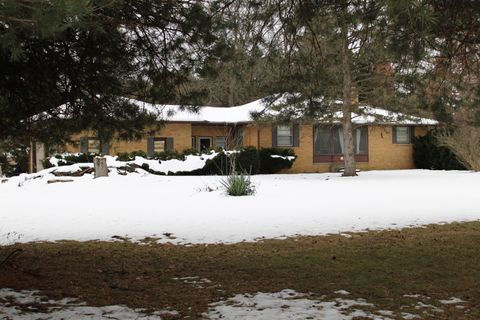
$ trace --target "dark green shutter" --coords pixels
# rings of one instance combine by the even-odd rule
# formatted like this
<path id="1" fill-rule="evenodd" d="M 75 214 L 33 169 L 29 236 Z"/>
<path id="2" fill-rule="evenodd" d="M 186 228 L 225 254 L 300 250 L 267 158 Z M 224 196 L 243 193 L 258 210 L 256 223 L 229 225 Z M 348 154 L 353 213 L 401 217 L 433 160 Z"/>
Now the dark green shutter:
<path id="1" fill-rule="evenodd" d="M 273 126 L 272 129 L 272 147 L 276 148 L 278 144 L 277 141 L 277 126 Z"/>
<path id="2" fill-rule="evenodd" d="M 167 137 L 166 140 L 166 151 L 174 151 L 174 138 L 172 137 Z"/>
<path id="3" fill-rule="evenodd" d="M 293 131 L 293 147 L 299 147 L 300 139 L 300 128 L 299 124 L 294 124 L 292 129 Z"/>
<path id="4" fill-rule="evenodd" d="M 149 137 L 147 140 L 147 156 L 149 157 L 153 157 L 154 155 L 154 139 L 153 137 Z"/>
<path id="5" fill-rule="evenodd" d="M 88 152 L 88 137 L 81 137 L 80 140 L 80 153 L 87 154 Z"/>
<path id="6" fill-rule="evenodd" d="M 102 142 L 101 145 L 101 154 L 104 155 L 109 155 L 109 151 L 110 147 L 109 142 Z"/>
<path id="7" fill-rule="evenodd" d="M 411 143 L 414 143 L 415 137 L 415 126 L 411 126 L 410 129 L 410 139 Z"/>
<path id="8" fill-rule="evenodd" d="M 395 143 L 393 144 L 397 143 L 396 131 L 396 127 L 394 126 L 392 126 L 392 143 Z"/>

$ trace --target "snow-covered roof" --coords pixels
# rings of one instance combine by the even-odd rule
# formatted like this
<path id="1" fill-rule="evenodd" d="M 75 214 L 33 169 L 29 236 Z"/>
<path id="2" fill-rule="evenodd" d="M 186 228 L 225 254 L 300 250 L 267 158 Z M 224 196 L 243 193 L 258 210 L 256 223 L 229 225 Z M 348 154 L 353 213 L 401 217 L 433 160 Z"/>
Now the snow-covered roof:
<path id="1" fill-rule="evenodd" d="M 131 101 L 148 111 L 157 114 L 158 119 L 170 122 L 199 122 L 216 124 L 223 123 L 230 123 L 234 124 L 239 123 L 253 122 L 252 113 L 258 113 L 263 112 L 274 117 L 277 112 L 270 109 L 270 106 L 263 98 L 243 105 L 231 107 L 218 107 L 204 106 L 198 107 L 198 112 L 194 112 L 187 108 L 177 105 L 172 105 L 152 104 L 136 100 Z M 375 108 L 370 106 L 360 105 L 361 114 L 352 114 L 352 122 L 359 124 L 366 124 L 370 123 L 389 124 L 418 125 L 436 125 L 439 123 L 435 120 L 412 116 L 379 108 Z M 318 119 L 319 122 L 324 121 L 340 121 L 342 117 L 342 111 L 334 113 L 330 116 L 322 119 Z"/>
<path id="2" fill-rule="evenodd" d="M 155 114 L 157 114 L 158 119 L 173 122 L 195 122 L 218 123 L 243 123 L 253 121 L 251 114 L 254 112 L 259 112 L 264 111 L 265 107 L 261 99 L 244 105 L 231 107 L 220 107 L 202 106 L 198 107 L 198 112 L 191 111 L 190 108 L 177 105 L 172 105 L 152 104 L 136 100 L 131 101 L 135 103 L 146 110 Z"/>

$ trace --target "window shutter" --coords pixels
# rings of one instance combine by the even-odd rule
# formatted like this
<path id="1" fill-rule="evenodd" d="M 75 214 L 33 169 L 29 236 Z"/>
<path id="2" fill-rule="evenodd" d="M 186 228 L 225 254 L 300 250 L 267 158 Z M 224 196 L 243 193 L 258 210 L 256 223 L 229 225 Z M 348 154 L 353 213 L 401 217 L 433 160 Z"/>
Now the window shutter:
<path id="1" fill-rule="evenodd" d="M 414 143 L 415 137 L 415 126 L 411 126 L 410 129 L 410 139 L 411 143 Z"/>
<path id="2" fill-rule="evenodd" d="M 174 138 L 172 137 L 167 137 L 166 140 L 166 148 L 165 146 L 166 151 L 174 151 Z"/>
<path id="3" fill-rule="evenodd" d="M 396 133 L 396 128 L 394 125 L 392 128 L 392 143 L 396 143 L 397 142 Z"/>
<path id="4" fill-rule="evenodd" d="M 110 147 L 109 142 L 102 142 L 101 145 L 101 151 L 102 155 L 109 155 L 109 151 Z"/>
<path id="5" fill-rule="evenodd" d="M 80 153 L 87 154 L 88 152 L 88 137 L 81 137 L 80 140 Z"/>
<path id="6" fill-rule="evenodd" d="M 147 157 L 153 157 L 154 155 L 154 139 L 153 137 L 149 137 L 148 139 L 147 137 Z"/>
<path id="7" fill-rule="evenodd" d="M 276 147 L 278 146 L 277 139 L 277 126 L 273 126 L 272 129 L 272 147 Z"/>
<path id="8" fill-rule="evenodd" d="M 300 128 L 299 124 L 294 124 L 292 129 L 293 139 L 293 147 L 299 147 L 300 139 Z"/>

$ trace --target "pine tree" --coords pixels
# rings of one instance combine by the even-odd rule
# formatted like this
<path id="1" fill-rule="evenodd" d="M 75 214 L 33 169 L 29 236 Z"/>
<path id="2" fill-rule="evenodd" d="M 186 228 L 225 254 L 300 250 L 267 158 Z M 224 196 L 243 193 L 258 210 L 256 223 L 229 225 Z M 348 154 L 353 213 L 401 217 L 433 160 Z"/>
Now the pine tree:
<path id="1" fill-rule="evenodd" d="M 344 147 L 345 176 L 356 176 L 353 133 L 356 128 L 352 122 L 352 113 L 362 113 L 358 106 L 358 97 L 364 102 L 377 103 L 392 87 L 388 80 L 388 73 L 383 71 L 381 67 L 389 64 L 386 38 L 388 23 L 384 3 L 380 1 L 363 0 L 353 1 L 289 1 L 277 0 L 273 5 L 276 9 L 271 19 L 282 23 L 272 24 L 273 28 L 270 33 L 276 36 L 272 41 L 276 42 L 277 49 L 282 51 L 284 58 L 282 65 L 282 72 L 274 85 L 282 91 L 291 94 L 284 107 L 280 106 L 281 116 L 286 121 L 292 114 L 305 120 L 329 117 L 337 111 L 343 112 L 342 120 Z M 378 91 L 382 86 L 384 90 Z"/>
<path id="2" fill-rule="evenodd" d="M 112 137 L 115 132 L 123 138 L 136 138 L 143 134 L 145 125 L 153 123 L 155 118 L 124 98 L 137 98 L 161 103 L 172 100 L 182 100 L 184 93 L 178 89 L 189 80 L 190 73 L 216 48 L 214 3 L 209 1 L 182 2 L 167 0 L 148 1 L 144 0 L 51 1 L 7 0 L 0 7 L 0 105 L 0 139 L 18 139 L 26 141 L 32 138 L 58 140 L 68 137 L 69 133 L 88 128 L 95 130 L 104 140 Z M 189 97 L 197 92 L 188 92 Z"/>

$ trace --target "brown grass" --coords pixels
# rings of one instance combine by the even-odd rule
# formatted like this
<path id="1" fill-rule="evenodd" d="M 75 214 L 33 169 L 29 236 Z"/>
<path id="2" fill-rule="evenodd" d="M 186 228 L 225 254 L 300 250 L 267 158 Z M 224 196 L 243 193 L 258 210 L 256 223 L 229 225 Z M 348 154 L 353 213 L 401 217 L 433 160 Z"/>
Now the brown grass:
<path id="1" fill-rule="evenodd" d="M 409 312 L 403 306 L 412 301 L 403 294 L 421 294 L 438 300 L 454 296 L 467 300 L 466 309 L 438 305 L 447 312 L 435 316 L 445 319 L 480 319 L 480 221 L 422 228 L 354 234 L 349 238 L 339 236 L 307 237 L 230 245 L 199 245 L 188 247 L 183 246 L 146 244 L 140 245 L 127 242 L 72 242 L 20 244 L 0 248 L 0 260 L 14 249 L 22 249 L 21 253 L 2 266 L 0 272 L 0 287 L 19 289 L 37 289 L 50 298 L 76 297 L 92 305 L 124 304 L 134 308 L 171 309 L 181 312 L 182 317 L 199 318 L 201 313 L 207 310 L 208 304 L 238 293 L 273 292 L 288 288 L 317 295 L 332 295 L 335 290 L 343 289 L 351 292 L 353 298 L 363 298 L 385 309 L 401 312 Z M 172 278 L 195 276 L 210 279 L 212 283 L 193 285 Z"/>

